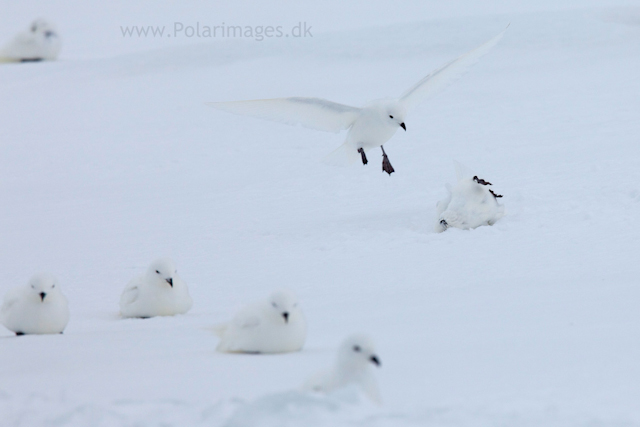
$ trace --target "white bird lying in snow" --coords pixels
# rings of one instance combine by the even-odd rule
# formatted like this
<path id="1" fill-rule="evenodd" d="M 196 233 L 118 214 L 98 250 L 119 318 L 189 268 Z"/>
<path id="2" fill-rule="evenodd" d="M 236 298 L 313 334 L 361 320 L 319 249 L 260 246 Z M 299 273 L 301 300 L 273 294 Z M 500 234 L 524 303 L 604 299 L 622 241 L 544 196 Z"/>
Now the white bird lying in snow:
<path id="1" fill-rule="evenodd" d="M 145 275 L 132 279 L 126 287 L 120 299 L 120 312 L 122 317 L 129 318 L 145 318 L 157 316 L 168 316 L 187 313 L 192 306 L 192 299 L 188 292 L 187 286 L 178 275 L 173 260 L 166 258 L 162 258 L 153 262 L 149 267 Z"/>
<path id="2" fill-rule="evenodd" d="M 455 186 L 446 185 L 449 196 L 438 202 L 436 207 L 437 215 L 437 220 L 435 228 L 437 232 L 445 231 L 448 227 L 454 227 L 462 229 L 473 229 L 483 225 L 492 225 L 504 216 L 504 205 L 499 204 L 497 199 L 504 197 L 490 189 L 491 183 L 479 178 L 461 165 L 457 163 L 457 182 Z"/>
<path id="3" fill-rule="evenodd" d="M 48 60 L 55 60 L 59 53 L 61 46 L 61 41 L 54 26 L 44 20 L 38 19 L 32 23 L 28 31 L 22 32 L 18 34 L 7 44 L 0 50 L 0 62 L 26 62 Z"/>
<path id="4" fill-rule="evenodd" d="M 402 94 L 399 98 L 374 101 L 361 108 L 352 107 L 322 99 L 298 97 L 230 102 L 210 102 L 209 106 L 235 114 L 247 115 L 269 120 L 295 125 L 299 124 L 312 129 L 334 132 L 349 129 L 345 143 L 327 157 L 328 162 L 339 164 L 354 163 L 359 157 L 366 166 L 368 162 L 365 153 L 374 148 L 381 147 L 383 157 L 382 170 L 390 175 L 394 170 L 389 161 L 383 146 L 395 133 L 401 127 L 406 131 L 404 120 L 408 110 L 420 103 L 447 83 L 462 75 L 467 68 L 476 62 L 494 46 L 504 34 L 505 30 L 484 44 L 448 63 L 425 77 Z"/>
<path id="5" fill-rule="evenodd" d="M 49 274 L 38 274 L 33 276 L 27 284 L 10 290 L 5 296 L 3 304 L 0 310 L 0 319 L 3 325 L 18 335 L 31 334 L 58 334 L 63 332 L 69 320 L 69 310 L 67 300 L 60 290 L 57 280 Z"/>
<path id="6" fill-rule="evenodd" d="M 367 335 L 357 334 L 346 339 L 340 346 L 334 366 L 328 370 L 320 372 L 310 378 L 304 385 L 304 389 L 327 393 L 354 384 L 358 386 L 374 403 L 381 404 L 382 402 L 376 381 L 371 370 L 371 364 L 380 366 L 380 360 L 376 354 L 373 342 Z"/>
<path id="7" fill-rule="evenodd" d="M 303 347 L 306 337 L 306 321 L 300 308 L 295 294 L 288 290 L 279 290 L 272 293 L 269 298 L 246 307 L 239 311 L 229 323 L 217 326 L 213 329 L 220 338 L 217 350 L 221 352 L 254 353 L 281 353 L 299 351 Z"/>

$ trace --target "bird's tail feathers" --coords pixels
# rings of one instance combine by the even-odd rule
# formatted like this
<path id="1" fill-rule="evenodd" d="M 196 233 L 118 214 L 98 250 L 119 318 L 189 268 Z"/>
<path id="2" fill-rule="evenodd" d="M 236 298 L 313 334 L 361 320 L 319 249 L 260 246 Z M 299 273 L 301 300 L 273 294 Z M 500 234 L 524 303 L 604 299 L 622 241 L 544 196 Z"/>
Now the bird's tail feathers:
<path id="1" fill-rule="evenodd" d="M 356 147 L 349 142 L 345 142 L 339 147 L 325 157 L 322 161 L 326 164 L 337 166 L 347 166 L 352 164 L 356 162 L 360 157 Z"/>
<path id="2" fill-rule="evenodd" d="M 219 337 L 223 337 L 222 336 L 226 330 L 228 325 L 226 323 L 224 324 L 217 324 L 207 328 L 204 328 L 207 330 L 214 333 L 214 334 Z"/>

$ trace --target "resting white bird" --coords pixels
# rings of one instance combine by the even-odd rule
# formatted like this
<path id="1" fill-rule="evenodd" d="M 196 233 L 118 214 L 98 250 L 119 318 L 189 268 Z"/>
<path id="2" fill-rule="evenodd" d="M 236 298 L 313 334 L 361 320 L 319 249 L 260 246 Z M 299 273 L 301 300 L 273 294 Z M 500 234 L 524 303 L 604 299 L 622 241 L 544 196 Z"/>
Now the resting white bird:
<path id="1" fill-rule="evenodd" d="M 5 296 L 3 304 L 0 310 L 0 318 L 2 324 L 17 335 L 32 334 L 58 334 L 63 332 L 69 320 L 69 310 L 67 300 L 61 291 L 56 279 L 48 274 L 37 274 L 32 277 L 26 285 L 11 289 Z"/>
<path id="2" fill-rule="evenodd" d="M 498 204 L 498 199 L 504 197 L 490 189 L 491 183 L 479 177 L 467 168 L 456 162 L 457 182 L 454 186 L 447 185 L 448 196 L 436 204 L 437 221 L 435 227 L 436 232 L 441 232 L 451 227 L 463 229 L 473 229 L 483 225 L 492 225 L 504 216 L 504 205 Z"/>
<path id="3" fill-rule="evenodd" d="M 369 336 L 362 334 L 356 334 L 347 338 L 339 347 L 337 357 L 332 368 L 318 373 L 307 380 L 303 387 L 304 389 L 326 393 L 354 384 L 358 386 L 363 392 L 368 397 L 376 404 L 381 404 L 382 401 L 375 378 L 371 369 L 371 364 L 378 366 L 382 364 L 375 350 L 375 345 Z"/>
<path id="4" fill-rule="evenodd" d="M 373 101 L 361 108 L 353 107 L 317 98 L 298 97 L 230 102 L 210 102 L 205 105 L 235 114 L 246 115 L 293 125 L 301 125 L 308 128 L 336 133 L 348 129 L 346 141 L 326 158 L 333 164 L 352 163 L 360 157 L 364 165 L 368 163 L 366 152 L 379 146 L 382 150 L 382 170 L 390 175 L 394 171 L 383 146 L 395 133 L 400 128 L 407 129 L 404 120 L 408 111 L 454 79 L 461 76 L 468 67 L 475 63 L 493 47 L 503 35 L 506 30 L 482 45 L 450 62 L 425 77 L 402 94 L 399 98 Z"/>
<path id="5" fill-rule="evenodd" d="M 307 330 L 306 321 L 299 305 L 297 298 L 293 292 L 288 290 L 279 290 L 272 293 L 269 298 L 246 307 L 239 311 L 229 323 L 216 326 L 213 330 L 221 338 L 216 350 L 222 352 L 249 353 L 281 353 L 299 351 L 304 345 Z"/>
<path id="6" fill-rule="evenodd" d="M 55 60 L 60 52 L 61 46 L 61 41 L 55 28 L 53 25 L 41 19 L 33 21 L 28 31 L 22 32 L 18 34 L 0 50 L 0 61 L 7 62 L 30 62 L 46 60 Z"/>
<path id="7" fill-rule="evenodd" d="M 192 306 L 192 299 L 189 294 L 187 286 L 178 275 L 174 262 L 167 258 L 162 258 L 153 262 L 149 267 L 145 275 L 137 277 L 131 280 L 124 290 L 120 300 L 120 312 L 122 317 L 129 318 L 147 318 L 157 316 L 169 316 L 186 313 Z"/>

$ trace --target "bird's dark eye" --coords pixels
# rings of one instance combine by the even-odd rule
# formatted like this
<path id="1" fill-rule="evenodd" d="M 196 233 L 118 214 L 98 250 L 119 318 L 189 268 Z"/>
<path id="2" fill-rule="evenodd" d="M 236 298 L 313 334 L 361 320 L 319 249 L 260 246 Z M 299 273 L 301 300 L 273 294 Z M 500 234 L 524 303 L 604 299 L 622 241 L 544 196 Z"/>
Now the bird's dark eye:
<path id="1" fill-rule="evenodd" d="M 388 116 L 392 119 L 394 118 L 393 115 Z"/>
<path id="2" fill-rule="evenodd" d="M 356 345 L 353 348 L 354 351 L 356 352 L 360 352 L 361 350 L 360 346 Z"/>
<path id="3" fill-rule="evenodd" d="M 159 274 L 160 274 L 159 270 L 156 270 L 156 273 Z"/>

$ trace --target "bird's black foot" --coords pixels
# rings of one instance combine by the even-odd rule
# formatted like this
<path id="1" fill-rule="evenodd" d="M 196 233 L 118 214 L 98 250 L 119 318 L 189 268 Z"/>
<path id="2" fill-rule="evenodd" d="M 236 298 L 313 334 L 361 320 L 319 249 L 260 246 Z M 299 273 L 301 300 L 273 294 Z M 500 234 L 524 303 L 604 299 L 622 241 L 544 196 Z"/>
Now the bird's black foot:
<path id="1" fill-rule="evenodd" d="M 16 336 L 21 336 L 26 335 L 22 332 L 15 332 Z"/>
<path id="2" fill-rule="evenodd" d="M 384 150 L 383 146 L 381 146 L 381 147 L 383 154 L 382 168 L 383 172 L 387 172 L 390 175 L 395 171 L 390 162 Z"/>
<path id="3" fill-rule="evenodd" d="M 359 148 L 358 151 L 361 155 L 363 165 L 366 165 L 368 162 L 365 152 L 363 149 L 364 148 Z"/>
<path id="4" fill-rule="evenodd" d="M 382 169 L 383 171 L 388 173 L 389 175 L 395 171 L 390 162 L 388 159 L 387 154 L 383 155 Z"/>
<path id="5" fill-rule="evenodd" d="M 504 196 L 502 195 L 496 194 L 495 192 L 490 189 L 489 188 L 489 192 L 494 196 L 494 198 L 498 199 L 496 198 L 501 198 Z"/>
<path id="6" fill-rule="evenodd" d="M 480 179 L 476 176 L 474 176 L 473 179 L 475 181 L 479 184 L 484 185 L 493 185 L 489 182 L 484 180 L 485 179 Z"/>
<path id="7" fill-rule="evenodd" d="M 446 220 L 442 219 L 440 222 L 440 224 L 443 228 L 445 231 L 448 227 L 448 222 L 447 224 Z"/>

